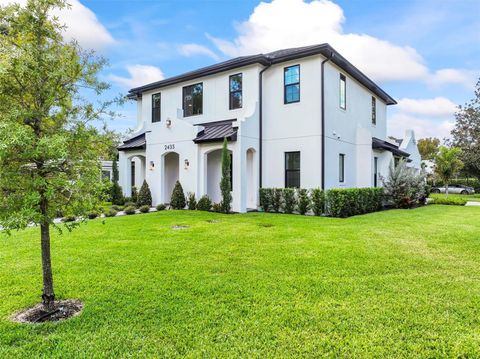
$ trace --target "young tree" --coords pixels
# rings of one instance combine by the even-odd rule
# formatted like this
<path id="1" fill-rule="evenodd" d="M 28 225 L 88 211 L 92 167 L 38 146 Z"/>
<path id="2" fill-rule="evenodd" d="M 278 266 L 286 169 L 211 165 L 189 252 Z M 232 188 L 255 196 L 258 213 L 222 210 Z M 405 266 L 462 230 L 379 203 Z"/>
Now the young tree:
<path id="1" fill-rule="evenodd" d="M 111 188 L 111 198 L 112 204 L 117 205 L 123 205 L 125 201 L 122 188 L 118 183 L 119 179 L 119 175 L 118 168 L 116 160 L 115 159 L 112 163 L 112 180 L 113 182 Z"/>
<path id="2" fill-rule="evenodd" d="M 186 200 L 184 192 L 181 183 L 177 180 L 173 190 L 171 198 L 170 205 L 173 209 L 184 209 L 186 205 Z"/>
<path id="3" fill-rule="evenodd" d="M 225 138 L 223 143 L 221 168 L 222 176 L 220 183 L 220 188 L 222 196 L 222 200 L 220 204 L 222 212 L 229 213 L 231 209 L 232 196 L 231 191 L 232 190 L 231 185 L 231 165 L 230 154 L 227 147 L 227 139 Z"/>
<path id="4" fill-rule="evenodd" d="M 456 123 L 451 133 L 452 137 L 451 145 L 462 150 L 460 157 L 465 166 L 464 171 L 468 174 L 475 177 L 480 180 L 480 80 L 479 78 L 474 93 L 474 98 L 463 106 L 459 106 L 458 110 L 455 115 Z"/>
<path id="5" fill-rule="evenodd" d="M 64 0 L 29 0 L 23 8 L 16 4 L 0 8 L 0 195 L 2 199 L 0 206 L 0 225 L 8 231 L 22 229 L 33 223 L 40 227 L 43 286 L 42 302 L 46 310 L 51 311 L 55 306 L 55 297 L 50 248 L 50 230 L 57 213 L 61 212 L 84 218 L 97 204 L 102 188 L 99 154 L 105 151 L 99 132 L 91 125 L 92 121 L 100 120 L 106 113 L 107 103 L 95 106 L 80 96 L 79 90 L 92 89 L 98 96 L 109 86 L 97 80 L 97 75 L 106 62 L 82 50 L 76 42 L 64 43 L 62 36 L 63 27 L 51 13 L 56 9 L 68 7 Z"/>
<path id="6" fill-rule="evenodd" d="M 148 184 L 145 179 L 138 194 L 137 207 L 143 206 L 147 206 L 147 204 L 150 208 L 152 205 L 152 198 L 150 189 Z"/>
<path id="7" fill-rule="evenodd" d="M 440 143 L 440 140 L 437 138 L 432 138 L 425 138 L 419 139 L 417 144 L 421 157 L 422 160 L 433 160 L 437 154 Z"/>
<path id="8" fill-rule="evenodd" d="M 462 153 L 461 149 L 453 147 L 449 148 L 443 146 L 439 148 L 439 152 L 435 158 L 435 165 L 434 170 L 437 175 L 442 179 L 446 188 L 446 196 L 448 196 L 448 185 L 451 178 L 457 175 L 463 167 L 463 163 L 460 159 L 461 153 Z"/>

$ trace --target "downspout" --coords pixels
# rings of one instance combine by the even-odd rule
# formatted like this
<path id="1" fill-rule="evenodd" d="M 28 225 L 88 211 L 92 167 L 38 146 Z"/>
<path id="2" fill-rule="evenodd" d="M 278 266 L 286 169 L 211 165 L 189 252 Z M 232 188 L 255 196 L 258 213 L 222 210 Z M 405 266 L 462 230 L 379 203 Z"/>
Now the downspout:
<path id="1" fill-rule="evenodd" d="M 262 76 L 265 71 L 271 66 L 271 63 L 267 63 L 269 64 L 261 70 L 259 74 L 259 188 L 262 188 L 262 174 L 263 160 L 262 162 L 263 154 L 263 89 L 263 83 Z"/>
<path id="2" fill-rule="evenodd" d="M 326 62 L 333 58 L 334 54 L 331 52 L 329 57 L 322 61 L 321 66 L 321 132 L 322 130 L 321 139 L 321 145 L 322 149 L 321 158 L 321 189 L 325 191 L 325 150 L 326 146 L 325 135 L 325 106 L 324 83 L 324 66 Z"/>

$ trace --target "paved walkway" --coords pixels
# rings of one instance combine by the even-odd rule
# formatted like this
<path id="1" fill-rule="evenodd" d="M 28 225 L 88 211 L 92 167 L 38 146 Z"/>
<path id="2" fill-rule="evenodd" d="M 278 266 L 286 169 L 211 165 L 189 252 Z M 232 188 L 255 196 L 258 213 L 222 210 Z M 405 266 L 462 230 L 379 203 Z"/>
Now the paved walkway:
<path id="1" fill-rule="evenodd" d="M 464 205 L 469 206 L 480 206 L 480 202 L 470 201 L 466 201 L 468 202 Z"/>

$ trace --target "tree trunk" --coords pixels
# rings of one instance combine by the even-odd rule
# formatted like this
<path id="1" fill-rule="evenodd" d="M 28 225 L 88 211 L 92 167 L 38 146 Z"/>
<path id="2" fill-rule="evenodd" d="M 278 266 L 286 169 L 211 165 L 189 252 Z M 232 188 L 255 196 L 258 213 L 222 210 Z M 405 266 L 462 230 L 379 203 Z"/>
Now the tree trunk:
<path id="1" fill-rule="evenodd" d="M 50 242 L 50 228 L 48 223 L 46 224 L 41 224 L 41 249 L 42 261 L 43 283 L 42 302 L 44 306 L 46 311 L 52 311 L 54 308 L 54 302 L 55 296 L 53 286 L 53 279 L 51 263 Z"/>
<path id="2" fill-rule="evenodd" d="M 448 192 L 449 188 L 448 187 L 448 183 L 445 185 L 446 190 L 445 194 L 446 192 L 446 197 L 448 197 Z"/>

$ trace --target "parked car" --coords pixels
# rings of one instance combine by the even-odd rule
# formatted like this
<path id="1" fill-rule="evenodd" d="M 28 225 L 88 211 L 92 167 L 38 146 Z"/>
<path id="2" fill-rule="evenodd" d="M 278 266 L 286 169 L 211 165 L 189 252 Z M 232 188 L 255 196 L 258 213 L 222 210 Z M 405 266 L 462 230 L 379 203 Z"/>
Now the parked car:
<path id="1" fill-rule="evenodd" d="M 448 192 L 452 194 L 461 194 L 465 195 L 474 194 L 475 192 L 474 188 L 462 185 L 449 185 L 448 188 Z M 433 193 L 445 193 L 446 191 L 446 187 L 442 186 L 443 187 L 433 187 L 431 191 Z"/>

